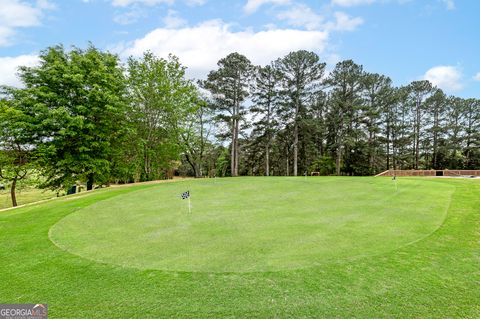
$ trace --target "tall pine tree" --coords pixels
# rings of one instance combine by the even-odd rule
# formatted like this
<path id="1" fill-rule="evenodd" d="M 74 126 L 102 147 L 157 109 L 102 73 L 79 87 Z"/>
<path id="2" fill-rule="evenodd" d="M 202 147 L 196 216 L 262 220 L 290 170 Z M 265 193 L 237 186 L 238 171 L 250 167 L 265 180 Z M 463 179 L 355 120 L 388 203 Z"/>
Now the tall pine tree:
<path id="1" fill-rule="evenodd" d="M 298 176 L 299 147 L 299 138 L 302 122 L 305 118 L 307 112 L 307 108 L 313 101 L 316 93 L 320 88 L 321 81 L 324 75 L 326 64 L 320 62 L 317 54 L 303 50 L 290 53 L 282 59 L 277 60 L 275 64 L 282 74 L 284 105 L 280 111 L 283 119 L 290 119 L 293 130 L 293 175 Z"/>
<path id="2" fill-rule="evenodd" d="M 238 53 L 232 53 L 217 62 L 218 69 L 209 73 L 206 81 L 201 82 L 203 87 L 212 93 L 213 107 L 217 114 L 217 118 L 225 123 L 229 129 L 229 133 L 225 135 L 231 137 L 231 176 L 238 176 L 240 153 L 240 149 L 239 136 L 245 122 L 246 109 L 244 103 L 249 94 L 249 86 L 252 74 L 253 67 L 250 61 L 244 56 Z"/>

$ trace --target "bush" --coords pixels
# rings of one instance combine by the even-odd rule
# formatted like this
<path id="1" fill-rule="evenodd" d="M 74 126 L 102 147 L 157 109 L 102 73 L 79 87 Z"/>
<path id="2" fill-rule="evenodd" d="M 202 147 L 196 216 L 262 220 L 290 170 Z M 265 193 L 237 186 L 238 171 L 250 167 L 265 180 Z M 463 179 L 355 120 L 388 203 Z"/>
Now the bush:
<path id="1" fill-rule="evenodd" d="M 331 157 L 327 156 L 323 156 L 314 161 L 310 167 L 310 171 L 320 172 L 319 173 L 319 174 L 324 176 L 329 175 L 331 175 L 335 173 L 335 163 L 333 159 Z"/>

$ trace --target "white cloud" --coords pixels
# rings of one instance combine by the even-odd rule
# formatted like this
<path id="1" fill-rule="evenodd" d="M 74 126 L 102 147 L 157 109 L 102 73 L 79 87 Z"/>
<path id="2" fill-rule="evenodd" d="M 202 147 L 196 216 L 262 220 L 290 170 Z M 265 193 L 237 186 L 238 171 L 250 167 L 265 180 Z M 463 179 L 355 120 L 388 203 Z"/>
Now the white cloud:
<path id="1" fill-rule="evenodd" d="M 332 0 L 332 4 L 335 5 L 346 7 L 349 7 L 361 5 L 366 5 L 374 3 L 377 0 Z"/>
<path id="2" fill-rule="evenodd" d="M 316 13 L 308 6 L 302 4 L 293 6 L 277 14 L 277 19 L 284 20 L 290 25 L 296 27 L 303 27 L 309 30 L 314 30 L 323 29 L 331 31 L 354 31 L 359 25 L 363 24 L 363 19 L 359 17 L 353 18 L 343 12 L 335 12 L 334 15 L 335 21 L 324 22 L 325 17 Z"/>
<path id="3" fill-rule="evenodd" d="M 245 13 L 250 14 L 251 14 L 255 12 L 262 6 L 267 4 L 280 5 L 285 5 L 290 3 L 292 1 L 288 0 L 247 0 L 247 2 L 243 8 Z"/>
<path id="4" fill-rule="evenodd" d="M 19 1 L 0 0 L 0 5 L 2 9 L 0 11 L 0 21 L 3 26 L 16 27 L 26 27 L 40 25 L 41 10 L 30 5 Z"/>
<path id="5" fill-rule="evenodd" d="M 480 81 L 480 72 L 479 72 L 472 78 L 476 81 Z"/>
<path id="6" fill-rule="evenodd" d="M 397 1 L 389 0 L 331 0 L 331 4 L 335 6 L 350 7 L 364 5 L 370 5 L 374 3 L 385 2 L 396 2 L 399 4 L 403 4 L 408 3 L 414 1 L 412 0 L 395 0 Z M 454 10 L 455 8 L 455 0 L 436 0 L 440 2 L 441 2 L 445 5 L 448 10 Z"/>
<path id="7" fill-rule="evenodd" d="M 120 7 L 126 7 L 135 4 L 139 4 L 149 6 L 153 6 L 164 3 L 171 4 L 172 4 L 176 1 L 174 0 L 112 0 L 111 2 L 113 6 Z"/>
<path id="8" fill-rule="evenodd" d="M 22 85 L 19 78 L 17 76 L 18 67 L 23 66 L 34 66 L 38 64 L 39 60 L 37 55 L 21 55 L 16 57 L 0 57 L 0 85 L 6 85 L 10 86 L 21 87 Z"/>
<path id="9" fill-rule="evenodd" d="M 19 0 L 0 0 L 0 47 L 10 45 L 17 28 L 33 27 L 41 24 L 41 19 L 43 16 L 44 10 L 52 9 L 55 7 L 48 0 L 38 0 L 34 6 L 30 4 Z"/>
<path id="10" fill-rule="evenodd" d="M 179 28 L 185 26 L 187 23 L 187 21 L 179 16 L 178 12 L 174 10 L 168 10 L 168 15 L 163 18 L 163 22 L 164 22 L 166 28 L 173 29 Z"/>
<path id="11" fill-rule="evenodd" d="M 5 27 L 0 25 L 0 47 L 9 45 L 10 44 L 10 40 L 13 36 L 15 32 L 13 28 L 9 27 Z"/>
<path id="12" fill-rule="evenodd" d="M 238 52 L 245 55 L 255 64 L 266 64 L 277 58 L 282 57 L 292 51 L 302 49 L 314 51 L 320 54 L 324 53 L 328 43 L 328 31 L 306 31 L 290 29 L 275 29 L 256 32 L 251 30 L 237 31 L 230 30 L 229 25 L 219 20 L 211 20 L 193 27 L 186 27 L 179 29 L 158 28 L 127 46 L 117 47 L 117 51 L 124 57 L 131 56 L 141 56 L 145 51 L 149 50 L 162 57 L 166 57 L 170 53 L 177 55 L 183 64 L 188 67 L 188 76 L 197 78 L 204 77 L 208 71 L 216 68 L 217 61 L 231 52 Z"/>
<path id="13" fill-rule="evenodd" d="M 48 0 L 37 0 L 36 3 L 36 7 L 40 9 L 47 10 L 51 10 L 56 9 L 56 5 Z"/>
<path id="14" fill-rule="evenodd" d="M 428 70 L 422 78 L 429 81 L 436 86 L 448 92 L 453 92 L 461 90 L 463 88 L 462 79 L 462 74 L 458 67 L 452 66 L 437 66 Z"/>
<path id="15" fill-rule="evenodd" d="M 305 5 L 301 4 L 292 7 L 288 9 L 277 14 L 277 18 L 281 20 L 285 20 L 289 25 L 297 27 L 304 27 L 308 30 L 313 30 L 318 28 L 322 25 L 323 19 L 322 15 L 317 14 L 309 7 Z"/>
<path id="16" fill-rule="evenodd" d="M 132 24 L 136 22 L 140 19 L 145 16 L 145 12 L 142 10 L 138 8 L 132 8 L 134 9 L 121 13 L 116 13 L 113 19 L 114 22 L 119 24 L 124 25 Z"/>
<path id="17" fill-rule="evenodd" d="M 155 6 L 161 4 L 171 5 L 175 3 L 175 0 L 112 0 L 111 4 L 116 7 L 122 7 L 121 11 L 116 13 L 113 19 L 116 23 L 124 25 L 132 24 L 147 16 L 147 10 L 144 6 Z M 168 14 L 162 19 L 166 27 L 171 28 L 177 28 L 186 25 L 187 21 L 179 17 L 178 12 L 174 10 L 168 10 Z M 191 7 L 204 5 L 208 0 L 184 0 L 185 4 Z"/>
<path id="18" fill-rule="evenodd" d="M 165 4 L 171 5 L 175 3 L 177 1 L 175 0 L 110 0 L 111 4 L 116 7 L 127 7 L 133 5 L 156 6 L 156 5 Z M 184 3 L 191 7 L 200 6 L 205 4 L 208 0 L 184 0 Z M 87 3 L 91 1 L 89 0 L 82 0 L 82 1 Z M 37 0 L 40 1 L 42 0 Z"/>
<path id="19" fill-rule="evenodd" d="M 442 1 L 445 5 L 448 11 L 449 10 L 454 10 L 456 8 L 455 3 L 455 1 L 453 0 L 442 0 Z"/>
<path id="20" fill-rule="evenodd" d="M 189 6 L 200 6 L 204 5 L 207 1 L 208 0 L 186 0 L 186 4 Z"/>
<path id="21" fill-rule="evenodd" d="M 327 28 L 331 30 L 338 31 L 353 31 L 360 25 L 364 22 L 362 18 L 358 17 L 353 18 L 351 17 L 347 14 L 343 12 L 336 12 L 334 13 L 335 19 L 335 21 L 327 24 Z"/>

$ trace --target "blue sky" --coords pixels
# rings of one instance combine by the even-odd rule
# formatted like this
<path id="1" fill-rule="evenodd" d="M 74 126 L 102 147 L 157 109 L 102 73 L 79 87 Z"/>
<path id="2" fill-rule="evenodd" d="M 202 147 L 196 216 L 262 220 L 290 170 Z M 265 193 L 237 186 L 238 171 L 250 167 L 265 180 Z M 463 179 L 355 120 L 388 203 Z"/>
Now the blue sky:
<path id="1" fill-rule="evenodd" d="M 243 53 L 256 64 L 265 64 L 294 50 L 303 49 L 315 51 L 331 68 L 340 60 L 351 59 L 364 66 L 365 70 L 389 75 L 396 85 L 403 85 L 413 80 L 428 79 L 449 93 L 464 97 L 480 97 L 480 44 L 478 33 L 480 29 L 480 1 L 458 0 L 242 0 L 225 1 L 202 0 L 0 0 L 0 84 L 19 85 L 14 69 L 19 65 L 35 65 L 39 51 L 49 46 L 60 44 L 85 47 L 89 41 L 99 48 L 117 53 L 124 60 L 130 55 L 139 56 L 147 49 L 165 58 L 169 53 L 176 54 L 189 69 L 189 77 L 201 78 L 214 67 L 218 59 L 233 51 Z"/>

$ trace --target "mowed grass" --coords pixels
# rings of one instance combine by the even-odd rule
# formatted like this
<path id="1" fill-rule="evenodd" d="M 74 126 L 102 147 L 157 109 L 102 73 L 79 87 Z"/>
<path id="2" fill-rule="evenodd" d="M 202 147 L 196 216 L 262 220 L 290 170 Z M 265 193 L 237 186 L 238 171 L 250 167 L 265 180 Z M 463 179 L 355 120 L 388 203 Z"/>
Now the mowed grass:
<path id="1" fill-rule="evenodd" d="M 0 303 L 49 303 L 50 318 L 198 318 L 213 317 L 226 318 L 476 318 L 480 317 L 480 182 L 473 180 L 422 179 L 399 179 L 397 192 L 389 178 L 284 178 L 237 178 L 138 186 L 98 191 L 72 199 L 61 199 L 0 214 Z M 192 215 L 186 214 L 187 203 L 179 198 L 180 192 L 189 189 L 192 193 Z M 201 255 L 192 251 L 206 246 Z M 122 243 L 125 247 L 124 260 L 121 251 Z M 105 244 L 111 238 L 110 247 Z"/>
<path id="2" fill-rule="evenodd" d="M 309 267 L 326 263 L 384 253 L 425 237 L 439 227 L 445 218 L 451 195 L 455 188 L 449 185 L 413 180 L 400 180 L 396 188 L 389 179 L 283 178 L 243 178 L 239 179 L 199 180 L 180 183 L 172 183 L 115 197 L 78 210 L 61 220 L 51 228 L 50 237 L 58 246 L 74 254 L 97 261 L 129 267 L 175 271 L 230 272 L 274 271 Z M 190 190 L 193 211 L 189 213 L 187 200 L 181 200 L 180 193 Z"/>

